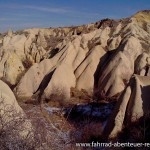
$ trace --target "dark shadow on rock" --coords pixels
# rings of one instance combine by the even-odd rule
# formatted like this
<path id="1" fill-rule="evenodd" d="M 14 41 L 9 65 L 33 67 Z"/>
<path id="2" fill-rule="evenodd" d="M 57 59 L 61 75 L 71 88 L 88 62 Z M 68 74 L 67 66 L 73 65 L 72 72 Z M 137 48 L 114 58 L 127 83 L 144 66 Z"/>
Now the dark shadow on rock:
<path id="1" fill-rule="evenodd" d="M 95 92 L 100 91 L 104 90 L 102 89 L 98 89 L 98 84 L 100 76 L 101 78 L 101 73 L 105 71 L 106 67 L 110 64 L 108 63 L 111 63 L 111 59 L 112 60 L 119 54 L 117 53 L 123 51 L 123 50 L 125 46 L 128 41 L 125 42 L 125 44 L 123 40 L 122 40 L 117 48 L 113 50 L 109 51 L 102 57 L 101 58 L 98 65 L 96 70 L 94 74 L 94 92 L 97 91 Z M 107 48 L 105 49 L 107 50 Z"/>
<path id="2" fill-rule="evenodd" d="M 35 96 L 38 92 L 39 90 L 38 99 L 40 100 L 43 93 L 45 89 L 48 85 L 56 69 L 54 69 L 54 70 L 49 73 L 50 74 L 45 75 L 45 76 L 42 81 L 40 85 L 39 86 L 39 87 L 35 93 L 34 92 Z"/>
<path id="3" fill-rule="evenodd" d="M 146 86 L 141 87 L 141 91 L 142 95 L 141 95 L 143 103 L 143 108 L 144 114 L 147 113 L 149 113 L 150 111 L 150 85 Z"/>
<path id="4" fill-rule="evenodd" d="M 94 95 L 95 93 L 96 92 L 98 88 L 98 84 L 99 78 L 100 77 L 102 72 L 104 71 L 106 67 L 109 63 L 112 58 L 116 55 L 117 51 L 116 48 L 115 50 L 109 51 L 103 56 L 100 58 L 99 63 L 96 70 L 94 74 Z"/>
<path id="5" fill-rule="evenodd" d="M 118 134 L 117 141 L 121 143 L 131 142 L 136 143 L 149 143 L 150 141 L 150 114 L 146 114 L 148 115 L 145 115 L 138 119 L 137 121 L 125 126 L 122 131 Z M 146 150 L 150 148 L 145 148 Z"/>
<path id="6" fill-rule="evenodd" d="M 50 57 L 48 58 L 52 58 L 59 52 L 59 48 L 54 48 L 56 49 L 52 49 L 50 53 Z"/>

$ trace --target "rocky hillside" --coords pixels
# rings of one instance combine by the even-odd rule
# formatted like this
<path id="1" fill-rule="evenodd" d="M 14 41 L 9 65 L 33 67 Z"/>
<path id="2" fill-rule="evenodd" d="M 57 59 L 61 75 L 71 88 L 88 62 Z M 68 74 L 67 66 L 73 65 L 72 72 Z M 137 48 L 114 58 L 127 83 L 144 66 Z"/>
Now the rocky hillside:
<path id="1" fill-rule="evenodd" d="M 105 97 L 109 100 L 114 97 L 123 102 L 115 109 L 120 111 L 122 120 L 118 119 L 122 126 L 126 111 L 128 100 L 133 111 L 138 110 L 134 107 L 140 107 L 140 113 L 146 110 L 142 108 L 142 104 L 135 105 L 137 99 L 147 100 L 145 89 L 149 86 L 149 78 L 144 76 L 150 76 L 150 13 L 150 10 L 141 11 L 130 17 L 118 20 L 105 19 L 91 24 L 75 27 L 53 28 L 48 28 L 44 29 L 38 28 L 28 29 L 14 32 L 10 31 L 7 33 L 0 34 L 0 78 L 11 86 L 18 99 L 27 99 L 35 96 L 43 99 L 52 100 L 53 95 L 62 97 L 69 102 L 71 95 L 70 95 L 72 87 L 78 90 L 84 89 L 89 93 L 93 93 L 93 97 L 97 100 L 101 99 Z M 131 78 L 137 73 L 135 81 Z M 124 95 L 120 94 L 124 91 Z M 113 116 L 117 117 L 117 113 Z M 120 107 L 125 107 L 120 110 Z M 116 127 L 118 132 L 120 128 L 119 129 Z M 139 96 L 139 90 L 141 93 Z"/>

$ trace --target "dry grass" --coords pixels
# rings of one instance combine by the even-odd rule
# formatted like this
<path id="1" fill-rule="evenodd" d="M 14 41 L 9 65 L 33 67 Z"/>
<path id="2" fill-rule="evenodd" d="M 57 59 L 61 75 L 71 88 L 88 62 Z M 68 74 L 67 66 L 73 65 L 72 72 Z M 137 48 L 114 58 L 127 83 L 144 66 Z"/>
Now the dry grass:
<path id="1" fill-rule="evenodd" d="M 51 99 L 56 101 L 49 101 L 48 105 L 43 102 L 41 104 L 37 103 L 30 103 L 30 101 L 26 103 L 20 102 L 21 106 L 24 110 L 27 116 L 28 117 L 24 119 L 30 119 L 31 122 L 33 127 L 34 136 L 31 137 L 33 138 L 27 138 L 26 140 L 20 141 L 18 139 L 17 129 L 16 131 L 12 133 L 12 129 L 13 127 L 14 129 L 14 124 L 10 124 L 9 130 L 5 130 L 5 134 L 2 134 L 3 137 L 0 142 L 3 143 L 4 148 L 2 150 L 8 149 L 6 142 L 10 143 L 12 147 L 12 150 L 15 149 L 19 148 L 21 150 L 32 150 L 36 149 L 45 150 L 72 150 L 83 149 L 75 147 L 75 143 L 80 142 L 90 142 L 94 140 L 98 140 L 101 136 L 102 129 L 102 125 L 100 121 L 95 121 L 89 117 L 85 117 L 81 122 L 74 120 L 74 122 L 70 122 L 69 117 L 70 113 L 68 113 L 68 115 L 64 117 L 64 113 L 63 109 L 64 107 L 72 106 L 77 103 L 80 102 L 80 104 L 87 103 L 91 102 L 92 98 L 92 94 L 84 90 L 79 91 L 73 88 L 71 90 L 72 101 L 73 100 L 75 101 L 71 103 L 69 99 L 70 104 L 66 105 L 62 105 L 62 102 L 66 104 L 65 96 L 66 95 L 62 92 L 58 92 L 58 89 L 53 94 L 53 98 L 52 96 Z M 55 113 L 51 113 L 44 108 L 49 107 L 57 107 L 62 108 L 61 111 L 59 111 Z M 14 137 L 12 141 L 10 140 L 7 141 L 8 137 L 11 133 L 12 134 L 11 138 Z M 20 143 L 24 143 L 21 146 Z M 13 120 L 15 121 L 15 117 Z M 0 131 L 1 135 L 2 131 Z"/>
<path id="2" fill-rule="evenodd" d="M 0 150 L 17 150 L 15 149 L 24 150 L 38 150 L 36 149 L 43 150 L 64 150 L 71 150 L 75 149 L 73 142 L 75 140 L 71 139 L 70 135 L 73 129 L 73 127 L 64 121 L 66 120 L 61 116 L 49 114 L 47 118 L 40 110 L 40 108 L 36 106 L 32 107 L 28 107 L 30 105 L 28 104 L 27 104 L 28 109 L 26 107 L 26 113 L 27 117 L 23 117 L 14 110 L 12 106 L 6 108 L 6 107 L 2 110 L 0 110 L 0 120 L 1 124 L 0 129 Z M 29 119 L 32 124 L 32 129 L 33 127 L 31 134 L 30 134 L 23 138 L 19 135 L 20 130 L 26 130 L 22 124 L 27 121 Z M 11 121 L 7 122 L 4 121 L 3 116 L 7 116 L 11 117 Z M 1 113 L 3 110 L 4 114 Z M 9 115 L 12 114 L 11 116 Z"/>
<path id="3" fill-rule="evenodd" d="M 150 11 L 142 11 L 140 12 L 139 12 L 133 16 L 133 17 L 137 19 L 138 22 L 149 22 L 150 18 Z"/>
<path id="4" fill-rule="evenodd" d="M 92 92 L 87 92 L 87 91 L 83 89 L 79 90 L 75 88 L 71 88 L 71 94 L 70 92 L 71 97 L 70 102 L 71 100 L 72 104 L 75 104 L 88 103 L 92 101 Z"/>
<path id="5" fill-rule="evenodd" d="M 81 91 L 77 90 L 78 89 L 72 88 L 70 90 L 70 98 L 67 97 L 69 96 L 65 93 L 68 93 L 65 88 L 53 88 L 52 93 L 49 97 L 49 99 L 46 99 L 46 102 L 48 102 L 49 106 L 54 107 L 66 107 L 76 105 L 74 104 L 88 103 L 92 101 L 92 93 L 88 93 L 87 91 L 82 89 Z"/>
<path id="6" fill-rule="evenodd" d="M 94 92 L 94 98 L 93 96 L 94 101 L 98 102 L 102 102 L 100 101 L 105 102 L 113 102 L 117 101 L 118 98 L 120 94 L 119 93 L 111 97 L 107 96 L 105 92 L 103 91 L 99 92 L 101 91 L 98 90 Z"/>
<path id="7" fill-rule="evenodd" d="M 29 129 L 26 125 L 25 127 L 25 122 L 29 122 L 29 120 L 23 115 L 18 112 L 14 109 L 14 106 L 6 104 L 4 99 L 1 96 L 0 101 L 0 149 L 3 150 L 8 150 L 22 149 L 20 150 L 29 149 L 33 149 L 33 146 L 35 146 L 34 135 L 32 134 L 32 130 L 31 128 Z M 22 133 L 27 133 L 29 134 L 24 134 L 24 136 L 22 136 Z"/>

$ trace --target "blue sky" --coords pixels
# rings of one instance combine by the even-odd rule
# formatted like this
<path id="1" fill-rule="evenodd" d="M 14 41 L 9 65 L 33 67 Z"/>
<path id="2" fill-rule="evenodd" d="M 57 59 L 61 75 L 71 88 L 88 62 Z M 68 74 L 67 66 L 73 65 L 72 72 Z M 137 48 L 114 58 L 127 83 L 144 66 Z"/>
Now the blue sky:
<path id="1" fill-rule="evenodd" d="M 117 19 L 130 16 L 137 12 L 138 11 L 146 9 L 150 9 L 150 0 L 0 0 L 0 32 L 2 32 L 6 31 L 11 28 L 11 29 L 16 30 L 27 28 L 38 27 L 53 27 L 66 26 L 86 24 L 100 20 L 104 18 L 112 18 Z"/>

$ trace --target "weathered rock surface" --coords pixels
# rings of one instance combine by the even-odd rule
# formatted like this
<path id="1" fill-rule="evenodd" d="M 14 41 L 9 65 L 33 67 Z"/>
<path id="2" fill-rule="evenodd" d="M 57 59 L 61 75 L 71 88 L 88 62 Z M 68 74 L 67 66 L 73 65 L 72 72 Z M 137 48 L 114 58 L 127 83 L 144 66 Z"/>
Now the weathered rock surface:
<path id="1" fill-rule="evenodd" d="M 96 70 L 100 60 L 102 56 L 106 53 L 103 48 L 99 45 L 95 46 L 92 50 L 91 48 L 91 52 L 90 50 L 89 53 L 87 57 L 80 65 L 75 71 L 75 75 L 77 80 L 76 83 L 76 88 L 80 90 L 83 89 L 87 90 L 88 91 L 93 90 L 94 82 L 94 74 Z"/>
<path id="2" fill-rule="evenodd" d="M 142 52 L 142 48 L 139 40 L 132 36 L 127 39 L 124 39 L 122 42 L 120 47 L 118 48 L 116 53 L 112 58 L 107 65 L 103 70 L 99 77 L 98 83 L 98 87 L 97 87 L 99 91 L 100 92 L 104 91 L 105 92 L 107 96 L 114 96 L 119 93 L 125 88 L 127 80 L 128 82 L 134 72 L 134 63 L 137 58 Z"/>
<path id="3" fill-rule="evenodd" d="M 48 75 L 50 71 L 53 66 L 53 65 L 49 59 L 47 59 L 43 60 L 40 64 L 35 63 L 26 73 L 22 78 L 16 88 L 16 93 L 18 97 L 31 97 L 38 89 L 41 83 L 44 79 L 45 76 L 49 76 Z"/>
<path id="4" fill-rule="evenodd" d="M 150 103 L 149 99 L 150 97 L 149 93 L 150 89 L 150 77 L 148 76 L 144 76 L 134 75 L 131 79 L 128 86 L 126 88 L 123 92 L 118 101 L 117 105 L 114 110 L 114 111 L 110 117 L 104 132 L 104 135 L 110 137 L 108 138 L 113 138 L 117 136 L 117 135 L 122 129 L 124 124 L 129 124 L 135 121 L 141 117 L 145 114 L 149 113 L 150 107 Z"/>
<path id="5" fill-rule="evenodd" d="M 13 107 L 16 111 L 16 112 L 20 113 L 19 112 L 23 113 L 23 112 L 20 106 L 19 106 L 13 93 L 7 84 L 0 80 L 0 92 L 1 94 L 0 99 L 2 104 L 3 102 L 5 106 L 5 104 L 8 105 L 12 105 Z M 4 106 L 2 105 L 0 105 L 0 106 L 2 110 Z"/>
<path id="6" fill-rule="evenodd" d="M 8 127 L 10 127 L 15 124 L 15 126 L 13 128 L 17 129 L 17 135 L 19 132 L 20 138 L 25 138 L 31 134 L 32 132 L 32 127 L 31 122 L 24 117 L 26 116 L 25 115 L 22 109 L 18 104 L 13 92 L 11 90 L 8 86 L 7 84 L 0 80 L 0 113 L 1 118 L 0 116 L 1 121 L 0 128 L 4 130 L 7 130 Z M 25 118 L 22 124 L 22 122 L 21 119 L 19 123 L 19 118 L 22 118 L 22 119 Z M 18 119 L 18 123 L 17 121 Z M 14 124 L 13 122 L 14 120 Z M 16 124 L 15 122 L 16 120 Z"/>

